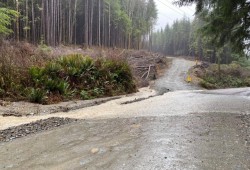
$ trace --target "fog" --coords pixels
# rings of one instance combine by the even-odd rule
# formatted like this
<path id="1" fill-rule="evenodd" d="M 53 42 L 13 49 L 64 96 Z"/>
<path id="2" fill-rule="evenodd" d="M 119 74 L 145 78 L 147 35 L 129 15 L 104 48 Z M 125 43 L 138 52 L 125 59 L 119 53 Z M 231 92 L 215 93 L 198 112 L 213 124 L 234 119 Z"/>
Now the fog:
<path id="1" fill-rule="evenodd" d="M 188 18 L 193 19 L 194 18 L 195 6 L 195 5 L 183 7 L 180 7 L 173 4 L 172 2 L 175 2 L 172 0 L 155 0 L 158 12 L 158 18 L 157 23 L 155 27 L 155 30 L 162 29 L 160 28 L 165 28 L 166 24 L 172 25 L 172 24 L 175 20 L 183 18 L 184 16 Z"/>

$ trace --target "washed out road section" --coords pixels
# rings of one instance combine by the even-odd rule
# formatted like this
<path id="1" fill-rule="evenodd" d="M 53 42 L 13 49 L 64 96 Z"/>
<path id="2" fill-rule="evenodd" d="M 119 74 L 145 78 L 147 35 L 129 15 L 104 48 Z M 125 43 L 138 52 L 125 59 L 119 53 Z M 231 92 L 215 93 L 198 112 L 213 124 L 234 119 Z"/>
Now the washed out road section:
<path id="1" fill-rule="evenodd" d="M 194 113 L 186 116 L 148 117 L 143 117 L 124 119 L 88 120 L 69 125 L 50 131 L 30 136 L 24 139 L 0 144 L 0 169 L 88 169 L 92 170 L 103 169 L 145 170 L 158 169 L 212 169 L 216 168 L 221 170 L 236 169 L 246 170 L 250 168 L 250 145 L 249 137 L 250 117 L 249 115 L 209 113 Z"/>
<path id="2" fill-rule="evenodd" d="M 250 88 L 243 88 L 241 89 L 233 89 L 209 91 L 178 91 L 166 93 L 163 95 L 150 98 L 146 100 L 141 101 L 128 104 L 121 104 L 127 101 L 132 101 L 137 98 L 148 97 L 143 93 L 147 93 L 144 91 L 134 96 L 130 96 L 115 100 L 96 106 L 81 109 L 67 112 L 63 112 L 49 115 L 38 116 L 28 117 L 1 117 L 0 122 L 0 130 L 2 130 L 14 126 L 42 119 L 46 119 L 50 117 L 65 117 L 77 119 L 98 119 L 121 118 L 146 117 L 151 116 L 184 116 L 190 113 L 199 113 L 206 112 L 221 113 L 225 113 L 250 114 L 250 96 L 247 95 L 250 90 Z M 148 90 L 147 95 L 151 94 L 150 90 Z M 237 94 L 233 91 L 241 92 Z"/>
<path id="3" fill-rule="evenodd" d="M 0 129 L 5 129 L 9 127 L 51 117 L 66 117 L 83 120 L 64 126 L 28 136 L 8 142 L 0 143 L 0 156 L 0 169 L 104 169 L 110 170 L 123 169 L 127 170 L 134 169 L 142 170 L 161 169 L 218 169 L 222 170 L 235 169 L 246 170 L 250 169 L 250 103 L 249 88 L 229 89 L 208 91 L 198 90 L 192 85 L 185 82 L 184 78 L 187 70 L 194 62 L 181 59 L 173 59 L 173 64 L 180 68 L 171 67 L 168 75 L 167 73 L 160 79 L 156 81 L 156 86 L 160 88 L 169 88 L 171 91 L 162 95 L 157 95 L 159 91 L 146 88 L 142 89 L 138 93 L 131 95 L 99 105 L 58 114 L 16 118 L 2 117 L 0 121 Z M 169 76 L 175 75 L 176 83 L 171 84 Z M 182 65 L 177 65 L 186 62 L 190 65 L 183 69 Z M 144 97 L 146 100 L 137 100 Z M 124 104 L 128 101 L 136 101 Z"/>

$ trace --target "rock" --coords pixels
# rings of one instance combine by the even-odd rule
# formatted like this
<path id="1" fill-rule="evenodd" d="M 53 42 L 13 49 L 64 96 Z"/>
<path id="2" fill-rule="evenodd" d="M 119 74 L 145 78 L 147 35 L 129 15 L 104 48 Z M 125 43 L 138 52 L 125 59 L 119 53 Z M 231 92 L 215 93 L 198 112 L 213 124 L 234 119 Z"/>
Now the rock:
<path id="1" fill-rule="evenodd" d="M 93 154 L 95 154 L 99 152 L 99 148 L 92 148 L 90 152 Z"/>
<path id="2" fill-rule="evenodd" d="M 17 138 L 23 137 L 32 134 L 37 133 L 41 131 L 48 130 L 54 128 L 77 121 L 77 119 L 63 118 L 59 118 L 54 117 L 47 119 L 43 120 L 39 120 L 35 122 L 33 122 L 26 124 L 14 127 L 9 128 L 4 130 L 0 130 L 0 142 L 7 142 L 13 140 Z"/>
<path id="3" fill-rule="evenodd" d="M 32 112 L 26 115 L 27 116 L 34 116 L 35 114 L 36 113 L 32 113 Z"/>

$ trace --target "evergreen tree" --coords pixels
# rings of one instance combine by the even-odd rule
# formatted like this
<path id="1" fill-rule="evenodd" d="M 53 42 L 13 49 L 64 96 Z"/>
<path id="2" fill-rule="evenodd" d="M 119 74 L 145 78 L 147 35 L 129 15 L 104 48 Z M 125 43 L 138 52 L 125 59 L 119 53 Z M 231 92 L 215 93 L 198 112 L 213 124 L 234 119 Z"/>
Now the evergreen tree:
<path id="1" fill-rule="evenodd" d="M 157 15 L 156 7 L 153 0 L 72 0 L 14 0 L 12 1 L 0 0 L 0 5 L 13 10 L 18 11 L 20 15 L 16 17 L 16 21 L 6 25 L 5 28 L 11 28 L 13 32 L 12 36 L 16 38 L 16 40 L 24 40 L 36 44 L 42 40 L 48 45 L 55 46 L 61 44 L 82 44 L 88 46 L 94 45 L 101 46 L 128 48 L 146 48 L 150 46 L 151 36 Z M 0 20 L 6 20 L 2 16 Z"/>
<path id="2" fill-rule="evenodd" d="M 249 14 L 250 8 L 250 0 L 209 0 L 205 1 L 201 0 L 179 0 L 174 3 L 181 5 L 188 5 L 196 2 L 196 14 L 199 14 L 206 23 L 203 28 L 204 34 L 211 36 L 213 40 L 218 46 L 223 47 L 229 42 L 234 50 L 238 50 L 240 52 L 245 49 L 250 49 L 250 12 Z"/>
<path id="3" fill-rule="evenodd" d="M 0 38 L 4 36 L 8 35 L 13 31 L 8 27 L 11 25 L 11 21 L 17 16 L 17 12 L 16 11 L 5 8 L 0 8 Z"/>

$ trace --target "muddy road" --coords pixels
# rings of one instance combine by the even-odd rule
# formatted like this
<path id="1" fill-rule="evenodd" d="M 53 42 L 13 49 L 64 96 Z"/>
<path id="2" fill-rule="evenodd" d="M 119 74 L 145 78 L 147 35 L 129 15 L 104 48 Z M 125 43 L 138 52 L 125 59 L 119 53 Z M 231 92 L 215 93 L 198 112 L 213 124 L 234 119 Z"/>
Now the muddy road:
<path id="1" fill-rule="evenodd" d="M 250 88 L 231 89 L 206 91 L 185 83 L 184 79 L 186 71 L 195 63 L 181 59 L 173 59 L 173 65 L 165 75 L 155 83 L 155 89 L 167 88 L 172 91 L 158 96 L 156 91 L 145 88 L 136 94 L 95 106 L 78 110 L 50 115 L 36 116 L 29 118 L 0 118 L 0 130 L 8 127 L 51 117 L 67 117 L 81 119 L 80 121 L 51 130 L 31 135 L 5 143 L 0 143 L 0 169 L 94 169 L 135 170 L 195 169 L 246 170 L 250 169 Z"/>
<path id="2" fill-rule="evenodd" d="M 158 80 L 157 80 L 153 86 L 153 88 L 157 90 L 161 90 L 162 88 L 166 88 L 170 90 L 170 91 L 185 90 L 196 90 L 200 89 L 200 88 L 188 83 L 185 81 L 188 75 L 188 72 L 189 68 L 193 66 L 195 62 L 179 58 L 178 59 L 172 58 L 172 63 L 169 70 Z"/>

